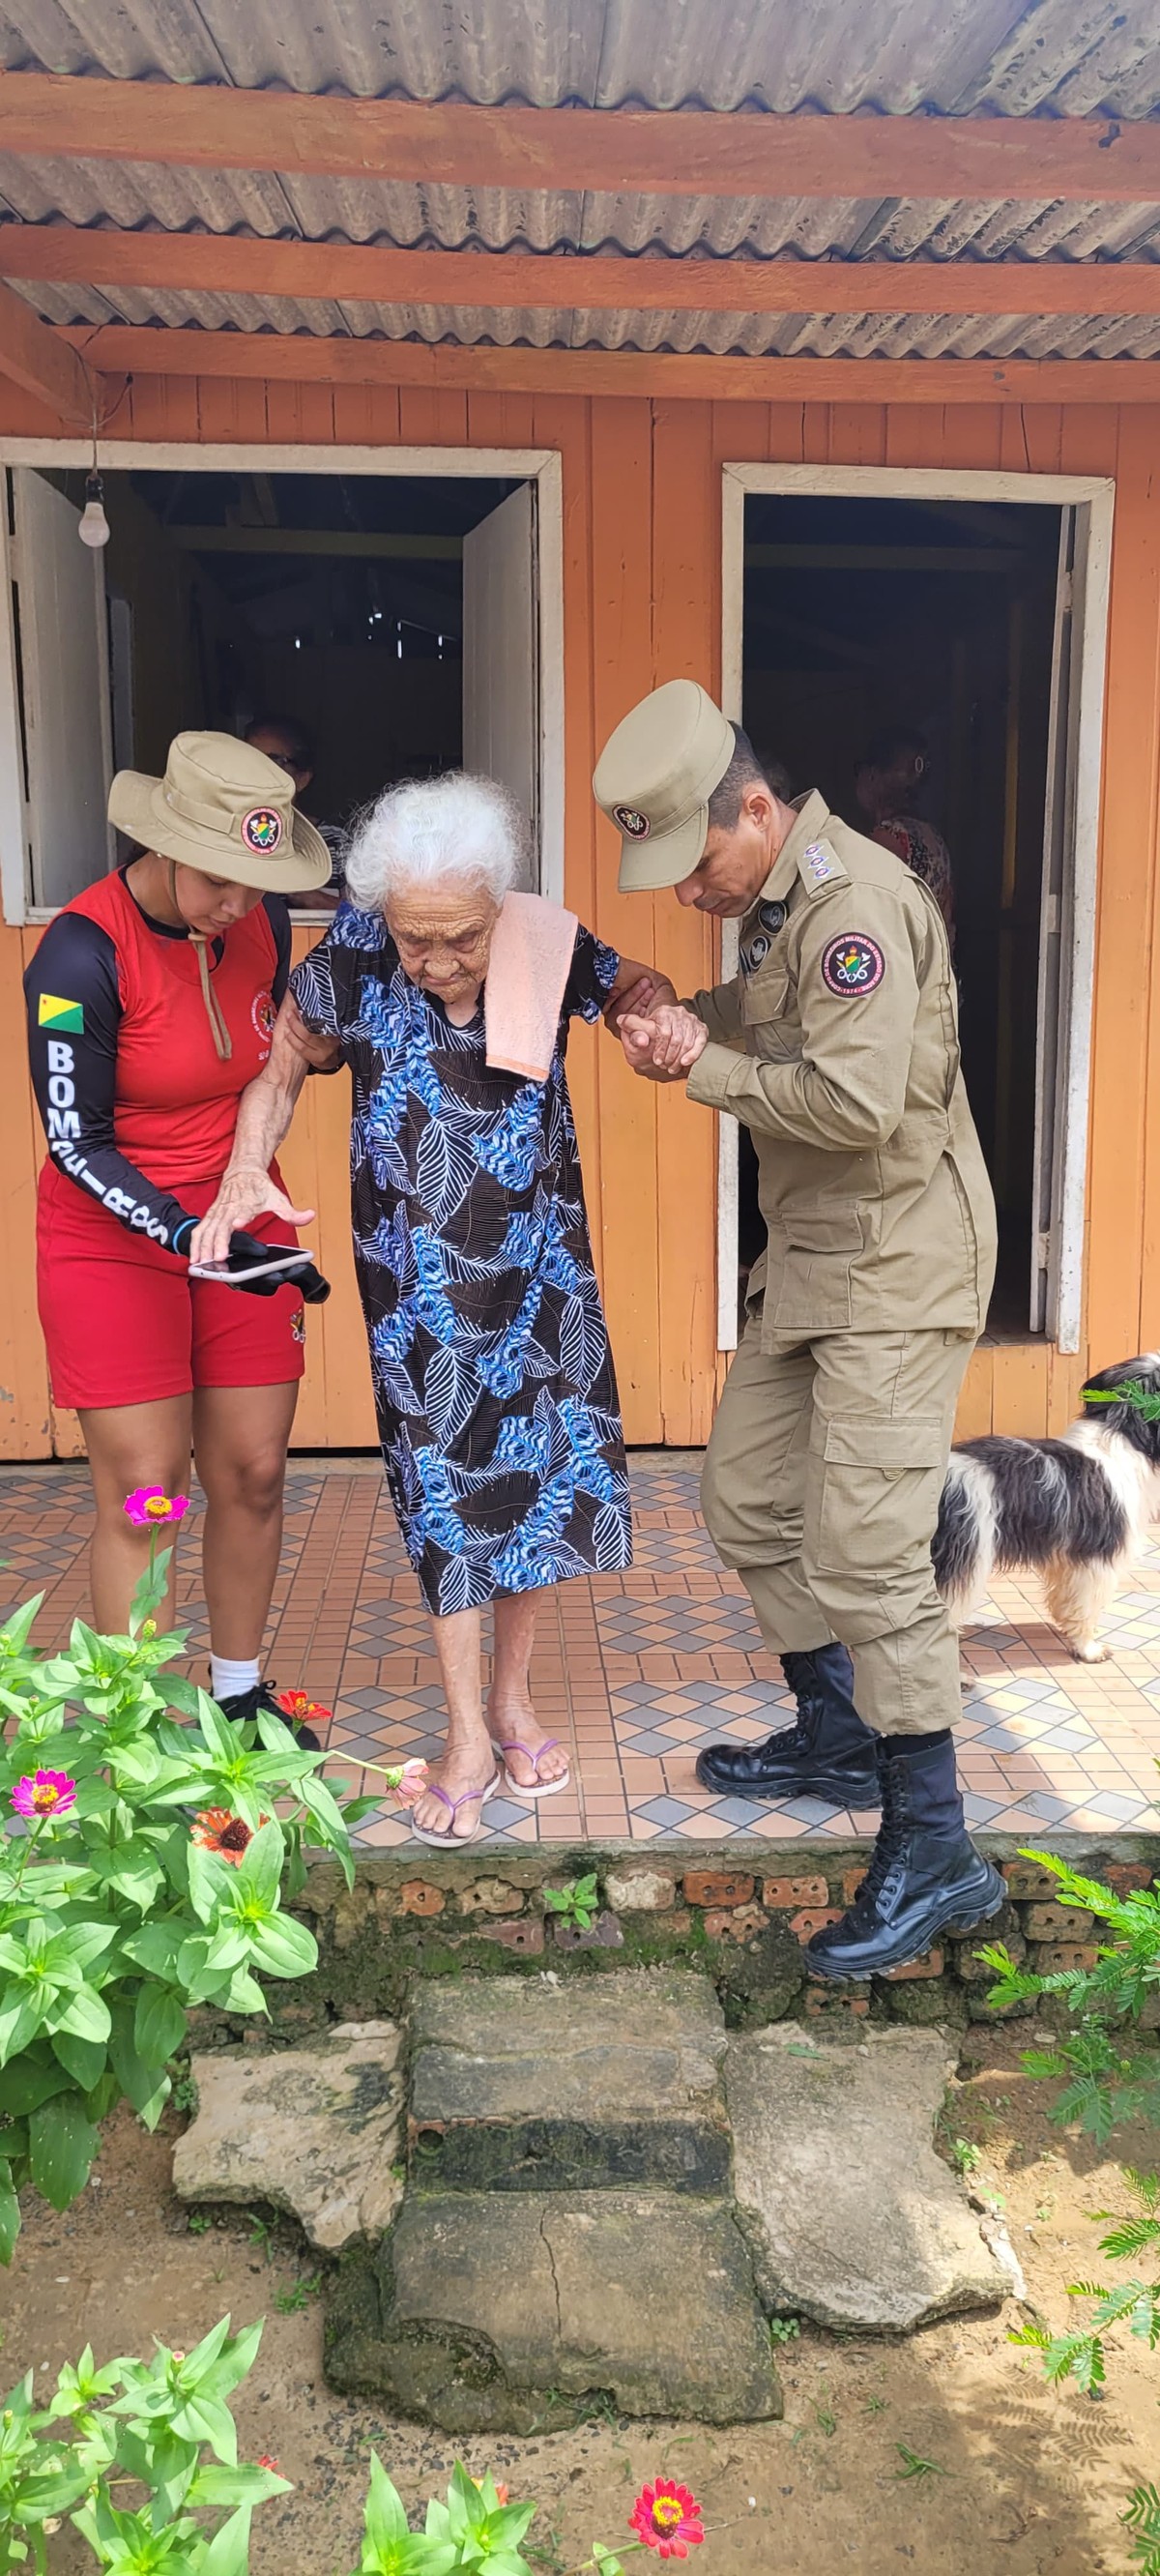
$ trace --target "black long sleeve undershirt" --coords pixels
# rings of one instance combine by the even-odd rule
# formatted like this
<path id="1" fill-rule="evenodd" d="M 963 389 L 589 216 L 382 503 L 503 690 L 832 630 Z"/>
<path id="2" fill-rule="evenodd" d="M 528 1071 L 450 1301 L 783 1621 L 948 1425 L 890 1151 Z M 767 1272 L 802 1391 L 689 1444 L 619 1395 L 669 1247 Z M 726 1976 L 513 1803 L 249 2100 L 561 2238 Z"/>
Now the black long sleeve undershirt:
<path id="1" fill-rule="evenodd" d="M 64 911 L 50 924 L 24 977 L 32 1084 L 52 1160 L 80 1187 L 89 1191 L 122 1224 L 183 1258 L 196 1221 L 173 1194 L 147 1179 L 116 1145 L 114 1120 L 118 1034 L 122 1014 L 115 943 L 106 930 L 83 914 Z M 279 1004 L 287 987 L 290 957 L 290 925 L 283 905 L 274 901 L 266 907 L 278 949 L 272 995 Z M 68 1018 L 55 1014 L 50 1005 L 67 996 Z M 149 922 L 159 936 L 183 934 Z M 42 1024 L 42 1006 L 50 1007 Z"/>

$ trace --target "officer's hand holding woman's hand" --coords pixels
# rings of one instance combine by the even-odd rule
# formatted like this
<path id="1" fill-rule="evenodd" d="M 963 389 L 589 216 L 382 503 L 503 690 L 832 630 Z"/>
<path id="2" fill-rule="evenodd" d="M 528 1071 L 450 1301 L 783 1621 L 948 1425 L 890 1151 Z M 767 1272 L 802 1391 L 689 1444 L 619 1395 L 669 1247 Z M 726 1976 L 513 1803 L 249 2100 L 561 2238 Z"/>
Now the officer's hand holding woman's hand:
<path id="1" fill-rule="evenodd" d="M 634 1070 L 655 1078 L 680 1079 L 698 1059 L 708 1041 L 708 1029 L 696 1015 L 677 1004 L 656 1006 L 649 1017 L 628 1013 L 619 1021 L 619 1031 L 627 1060 Z"/>

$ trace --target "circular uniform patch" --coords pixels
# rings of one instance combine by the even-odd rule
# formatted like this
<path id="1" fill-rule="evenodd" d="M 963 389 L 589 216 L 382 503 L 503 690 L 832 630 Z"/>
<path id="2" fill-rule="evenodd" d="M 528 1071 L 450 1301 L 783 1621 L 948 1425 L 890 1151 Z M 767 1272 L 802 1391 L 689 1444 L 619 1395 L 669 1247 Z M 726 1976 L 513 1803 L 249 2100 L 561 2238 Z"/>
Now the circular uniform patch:
<path id="1" fill-rule="evenodd" d="M 257 994 L 252 1003 L 252 1023 L 256 1034 L 268 1047 L 271 1040 L 276 1018 L 276 1009 L 271 992 L 267 989 Z"/>
<path id="2" fill-rule="evenodd" d="M 784 902 L 775 900 L 762 902 L 758 908 L 758 918 L 763 928 L 772 934 L 779 932 L 783 926 L 786 918 L 787 908 Z"/>
<path id="3" fill-rule="evenodd" d="M 763 962 L 769 950 L 770 943 L 768 937 L 759 933 L 740 953 L 740 962 L 743 972 L 747 977 L 755 972 Z"/>
<path id="4" fill-rule="evenodd" d="M 241 836 L 248 849 L 255 854 L 268 855 L 277 851 L 283 838 L 284 827 L 281 815 L 274 809 L 258 807 L 246 814 L 241 823 Z"/>
<path id="5" fill-rule="evenodd" d="M 651 828 L 648 818 L 642 812 L 624 805 L 617 805 L 613 810 L 614 819 L 624 834 L 635 840 L 642 840 L 648 836 Z"/>
<path id="6" fill-rule="evenodd" d="M 872 992 L 885 978 L 885 961 L 881 947 L 867 935 L 855 932 L 831 941 L 822 955 L 821 971 L 824 984 L 835 996 L 851 998 Z"/>

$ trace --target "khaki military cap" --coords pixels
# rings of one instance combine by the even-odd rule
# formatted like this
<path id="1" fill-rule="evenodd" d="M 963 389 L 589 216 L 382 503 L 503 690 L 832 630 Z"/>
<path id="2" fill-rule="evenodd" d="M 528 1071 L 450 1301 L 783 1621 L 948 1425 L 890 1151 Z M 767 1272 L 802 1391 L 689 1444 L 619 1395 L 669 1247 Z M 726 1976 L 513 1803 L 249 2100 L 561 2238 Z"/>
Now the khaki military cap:
<path id="1" fill-rule="evenodd" d="M 734 750 L 734 729 L 705 691 L 692 680 L 680 679 L 664 684 L 639 703 L 614 730 L 599 759 L 593 778 L 595 800 L 623 835 L 619 888 L 628 891 L 675 885 L 692 873 L 703 855 L 709 825 L 708 799 L 728 768 Z"/>

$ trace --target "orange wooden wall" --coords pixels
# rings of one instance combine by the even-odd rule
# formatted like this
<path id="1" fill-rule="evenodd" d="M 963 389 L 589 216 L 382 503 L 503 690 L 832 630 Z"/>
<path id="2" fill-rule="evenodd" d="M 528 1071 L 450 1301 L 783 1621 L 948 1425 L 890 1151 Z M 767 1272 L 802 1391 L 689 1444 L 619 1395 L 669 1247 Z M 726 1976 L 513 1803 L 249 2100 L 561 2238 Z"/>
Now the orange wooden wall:
<path id="1" fill-rule="evenodd" d="M 1098 1365 L 1160 1340 L 1160 1053 L 1156 1041 L 1157 774 L 1160 739 L 1160 417 L 1147 407 L 796 405 L 346 388 L 148 378 L 132 386 L 113 433 L 133 439 L 532 446 L 559 449 L 563 467 L 568 901 L 595 930 L 629 954 L 662 963 L 683 990 L 712 976 L 709 926 L 666 894 L 619 897 L 614 837 L 593 812 L 589 781 L 597 748 L 627 707 L 661 679 L 687 673 L 715 688 L 719 674 L 721 462 L 725 459 L 1111 473 L 1117 480 L 1099 919 L 1089 1217 L 1087 1348 Z M 569 1060 L 598 1265 L 601 1269 L 630 1442 L 699 1445 L 708 1433 L 717 1382 L 714 1123 L 680 1093 L 636 1082 L 607 1037 L 577 1028 Z M 0 1455 L 37 1458 L 72 1446 L 67 1419 L 53 1424 L 35 1313 L 32 1254 L 36 1129 L 24 1072 L 18 979 L 32 934 L 0 930 L 1 1030 L 8 1108 L 0 1149 L 6 1256 L 0 1275 Z M 365 1352 L 353 1292 L 346 1219 L 344 1081 L 312 1085 L 285 1156 L 294 1187 L 319 1214 L 310 1232 L 337 1290 L 323 1316 L 310 1315 L 310 1368 L 295 1435 L 301 1446 L 341 1448 L 373 1441 Z M 964 1393 L 960 1430 L 1041 1430 L 1066 1420 L 1083 1366 L 1033 1344 L 980 1350 Z M 51 434 L 54 424 L 12 391 L 0 403 L 0 433 Z"/>

